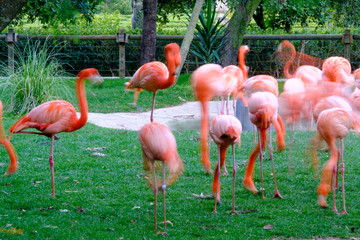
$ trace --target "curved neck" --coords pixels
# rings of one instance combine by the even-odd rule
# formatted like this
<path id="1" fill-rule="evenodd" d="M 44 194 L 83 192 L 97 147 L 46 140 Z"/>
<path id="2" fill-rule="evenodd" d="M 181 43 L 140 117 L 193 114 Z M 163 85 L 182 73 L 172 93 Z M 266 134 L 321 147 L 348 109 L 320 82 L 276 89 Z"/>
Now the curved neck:
<path id="1" fill-rule="evenodd" d="M 285 44 L 287 45 L 283 47 L 283 48 L 287 47 L 291 49 L 291 56 L 290 58 L 286 63 L 284 67 L 284 73 L 285 77 L 289 79 L 290 78 L 294 78 L 295 76 L 290 73 L 289 70 L 290 66 L 292 65 L 294 60 L 295 60 L 296 52 L 296 51 L 293 45 L 291 44 Z"/>
<path id="2" fill-rule="evenodd" d="M 250 49 L 246 46 L 241 46 L 239 50 L 238 58 L 239 62 L 239 68 L 242 70 L 243 74 L 244 82 L 248 77 L 248 69 L 245 64 L 245 57 L 247 53 L 249 50 Z"/>
<path id="3" fill-rule="evenodd" d="M 82 127 L 86 124 L 88 117 L 88 108 L 85 90 L 85 78 L 79 77 L 78 77 L 76 81 L 76 90 L 78 101 L 80 112 L 80 118 L 76 119 L 75 123 L 73 125 L 73 131 L 74 131 L 81 128 Z"/>
<path id="4" fill-rule="evenodd" d="M 173 52 L 170 51 L 165 53 L 165 58 L 167 63 L 168 73 L 169 71 L 169 76 L 166 82 L 167 82 L 166 86 L 163 87 L 167 88 L 171 86 L 172 86 L 175 80 L 175 72 L 177 65 L 176 67 L 175 61 L 175 57 Z"/>

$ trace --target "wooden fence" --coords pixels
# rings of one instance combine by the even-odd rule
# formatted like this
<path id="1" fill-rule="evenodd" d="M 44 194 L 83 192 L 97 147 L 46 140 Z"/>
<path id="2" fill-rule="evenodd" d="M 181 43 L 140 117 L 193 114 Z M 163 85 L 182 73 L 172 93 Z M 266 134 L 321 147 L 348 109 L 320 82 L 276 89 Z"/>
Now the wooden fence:
<path id="1" fill-rule="evenodd" d="M 115 57 L 114 61 L 118 62 L 116 72 L 119 72 L 114 75 L 121 77 L 131 76 L 135 70 L 139 67 L 137 62 L 132 59 L 132 70 L 126 69 L 130 61 L 128 52 L 126 52 L 126 47 L 129 47 L 127 51 L 140 55 L 139 51 L 140 45 L 141 35 L 130 35 L 121 29 L 117 35 L 59 35 L 55 36 L 49 35 L 25 35 L 14 33 L 12 29 L 9 29 L 8 33 L 0 35 L 0 44 L 3 40 L 7 49 L 7 59 L 10 70 L 14 71 L 14 62 L 16 58 L 15 47 L 20 40 L 45 40 L 47 39 L 61 41 L 75 41 L 79 42 L 84 41 L 108 41 L 118 46 L 112 48 L 110 51 Z M 300 35 L 296 34 L 282 35 L 244 35 L 244 43 L 251 46 L 250 48 L 254 47 L 255 52 L 264 52 L 263 48 L 258 46 L 254 46 L 256 42 L 263 41 L 269 41 L 269 52 L 274 51 L 280 41 L 284 40 L 308 42 L 309 41 L 335 41 L 335 44 L 328 44 L 326 52 L 329 55 L 340 55 L 350 60 L 354 68 L 358 68 L 360 61 L 360 48 L 355 42 L 360 39 L 360 34 L 351 34 L 350 30 L 345 30 L 343 34 L 322 34 Z M 201 64 L 194 56 L 189 56 L 185 63 L 187 73 L 192 71 Z M 170 42 L 178 42 L 180 45 L 184 36 L 180 35 L 166 36 L 168 35 L 157 35 L 157 41 L 162 40 Z M 262 73 L 261 69 L 270 64 L 268 60 L 261 62 L 259 57 L 254 57 L 252 61 L 254 62 L 258 61 L 259 65 L 254 67 L 257 74 Z M 319 46 L 319 57 L 326 58 L 327 54 L 322 54 L 323 47 Z M 136 50 L 130 43 L 137 41 L 138 46 Z M 249 65 L 247 57 L 247 64 L 251 67 L 251 59 Z M 336 51 L 331 50 L 336 47 Z M 118 50 L 118 54 L 114 53 Z M 161 56 L 157 59 L 161 60 Z M 162 45 L 161 50 L 164 49 Z M 273 70 L 266 70 L 268 72 Z"/>

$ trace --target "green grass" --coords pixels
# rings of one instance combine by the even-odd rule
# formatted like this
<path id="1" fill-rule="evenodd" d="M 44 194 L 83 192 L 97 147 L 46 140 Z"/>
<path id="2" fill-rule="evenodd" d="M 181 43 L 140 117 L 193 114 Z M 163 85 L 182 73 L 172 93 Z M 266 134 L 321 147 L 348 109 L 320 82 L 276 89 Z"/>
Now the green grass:
<path id="1" fill-rule="evenodd" d="M 136 132 L 132 131 L 105 129 L 89 124 L 74 133 L 59 133 L 60 140 L 55 142 L 55 175 L 56 199 L 51 199 L 51 184 L 48 157 L 50 142 L 46 137 L 16 134 L 12 141 L 19 156 L 19 171 L 13 176 L 0 178 L 2 209 L 0 220 L 0 229 L 18 228 L 23 230 L 23 238 L 54 239 L 152 239 L 164 238 L 153 230 L 153 193 L 146 185 L 142 166 L 141 151 Z M 360 235 L 360 210 L 358 194 L 359 165 L 349 160 L 358 158 L 357 138 L 352 133 L 345 139 L 346 187 L 346 195 L 348 215 L 338 216 L 332 212 L 331 207 L 322 210 L 316 203 L 316 188 L 319 182 L 311 170 L 305 150 L 313 133 L 307 132 L 296 132 L 293 153 L 293 172 L 288 176 L 288 149 L 274 156 L 279 190 L 285 199 L 271 199 L 274 189 L 270 161 L 264 161 L 264 176 L 265 200 L 261 200 L 261 195 L 254 195 L 243 188 L 241 183 L 248 157 L 254 146 L 252 142 L 252 132 L 243 132 L 242 137 L 242 147 L 236 149 L 236 161 L 239 166 L 236 184 L 236 210 L 248 212 L 238 215 L 231 215 L 232 171 L 231 150 L 228 151 L 227 164 L 230 175 L 221 177 L 221 197 L 222 201 L 217 214 L 213 214 L 214 200 L 195 198 L 192 194 L 211 194 L 212 176 L 204 174 L 199 158 L 199 133 L 195 131 L 177 131 L 173 133 L 177 140 L 179 153 L 185 164 L 185 171 L 176 184 L 168 188 L 166 200 L 167 206 L 167 218 L 173 223 L 165 231 L 159 223 L 159 230 L 176 239 L 212 238 L 219 239 L 250 239 L 289 238 L 338 237 L 347 238 Z M 106 147 L 102 152 L 106 157 L 95 157 L 85 148 Z M 0 155 L 5 165 L 1 165 L 0 172 L 5 172 L 8 162 L 5 150 L 1 150 Z M 254 175 L 257 188 L 260 188 L 259 162 L 257 162 Z M 211 153 L 211 160 L 214 166 L 217 155 L 216 146 L 212 142 Z M 162 220 L 162 197 L 159 193 L 158 223 Z M 4 119 L 6 130 L 15 120 L 12 116 Z M 327 152 L 320 152 L 320 160 L 324 163 L 328 158 Z M 0 233 L 0 238 L 11 239 L 16 237 L 7 233 Z M 267 224 L 273 225 L 273 229 L 269 230 L 262 229 Z M 341 205 L 340 191 L 337 195 L 339 210 Z M 331 206 L 331 196 L 328 200 Z"/>
<path id="2" fill-rule="evenodd" d="M 19 134 L 14 135 L 12 141 L 19 157 L 19 171 L 14 175 L 0 178 L 2 210 L 0 214 L 0 239 L 15 239 L 19 237 L 4 231 L 14 228 L 23 231 L 21 239 L 158 239 L 168 236 L 174 239 L 251 239 L 336 237 L 347 238 L 360 236 L 360 204 L 358 196 L 359 166 L 355 160 L 359 157 L 358 139 L 352 132 L 345 140 L 345 184 L 348 215 L 335 215 L 331 209 L 331 196 L 327 199 L 330 207 L 323 209 L 317 205 L 316 189 L 321 179 L 311 169 L 307 148 L 314 132 L 296 131 L 294 135 L 293 154 L 293 169 L 291 175 L 288 174 L 288 161 L 289 149 L 274 154 L 276 176 L 279 189 L 284 199 L 272 199 L 274 188 L 270 161 L 264 160 L 264 177 L 265 199 L 246 191 L 241 184 L 249 155 L 254 147 L 252 132 L 242 132 L 242 148 L 236 148 L 236 163 L 238 167 L 238 174 L 236 180 L 236 210 L 244 212 L 239 215 L 233 215 L 229 212 L 232 206 L 232 167 L 231 150 L 227 155 L 227 165 L 230 175 L 221 177 L 221 203 L 216 214 L 212 213 L 215 200 L 196 198 L 193 194 L 211 194 L 212 175 L 205 175 L 199 159 L 199 131 L 174 131 L 178 146 L 179 154 L 185 163 L 185 172 L 174 185 L 168 188 L 166 197 L 167 211 L 167 219 L 173 223 L 165 231 L 159 223 L 157 232 L 153 230 L 154 197 L 144 178 L 141 148 L 135 131 L 118 130 L 101 128 L 89 123 L 77 132 L 59 134 L 60 139 L 55 142 L 54 160 L 55 164 L 55 183 L 56 199 L 51 198 L 51 183 L 48 159 L 50 144 L 48 137 Z M 87 85 L 90 111 L 95 112 L 99 110 L 106 112 L 116 111 L 115 104 L 124 105 L 132 100 L 132 94 L 124 95 L 123 84 L 124 80 L 105 80 L 103 87 Z M 184 76 L 177 86 L 172 87 L 162 101 L 164 105 L 177 104 L 174 99 L 176 94 L 191 95 L 188 76 Z M 8 165 L 8 156 L 4 149 L 0 147 L 0 173 L 4 173 Z M 4 115 L 5 130 L 9 128 L 19 117 L 11 115 Z M 213 168 L 217 158 L 217 147 L 212 143 L 210 155 Z M 257 161 L 254 176 L 256 187 L 260 189 L 259 161 Z M 91 156 L 92 152 L 86 148 L 106 147 L 101 151 L 105 156 Z M 161 194 L 159 194 L 158 223 L 162 221 L 163 215 Z M 144 108 L 150 108 L 151 96 L 143 94 Z M 319 152 L 320 163 L 324 163 L 328 158 L 328 152 Z M 341 211 L 341 192 L 337 192 L 338 207 Z M 265 225 L 272 225 L 273 229 L 263 229 Z M 264 158 L 268 159 L 268 151 Z"/>

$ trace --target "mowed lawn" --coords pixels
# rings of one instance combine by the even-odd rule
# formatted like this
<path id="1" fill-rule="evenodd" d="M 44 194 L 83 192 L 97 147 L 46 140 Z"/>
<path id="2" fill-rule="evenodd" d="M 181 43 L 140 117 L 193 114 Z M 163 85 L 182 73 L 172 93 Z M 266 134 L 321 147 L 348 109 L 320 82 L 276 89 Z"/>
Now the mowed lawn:
<path id="1" fill-rule="evenodd" d="M 261 199 L 260 193 L 255 195 L 245 190 L 242 183 L 247 160 L 254 147 L 252 132 L 243 132 L 241 148 L 236 147 L 236 163 L 238 167 L 238 174 L 236 178 L 236 209 L 241 214 L 232 214 L 232 167 L 231 150 L 228 150 L 227 163 L 229 175 L 221 177 L 221 203 L 216 214 L 212 213 L 214 205 L 214 199 L 209 198 L 213 176 L 204 173 L 199 157 L 199 134 L 198 130 L 174 131 L 179 153 L 185 164 L 185 172 L 174 185 L 167 188 L 166 198 L 167 218 L 172 224 L 168 224 L 166 231 L 162 225 L 162 195 L 159 193 L 158 220 L 158 231 L 153 231 L 154 197 L 144 178 L 141 148 L 135 131 L 108 129 L 89 124 L 74 133 L 59 133 L 60 139 L 55 142 L 54 158 L 55 164 L 55 185 L 56 199 L 51 198 L 51 182 L 48 158 L 50 149 L 50 140 L 42 136 L 19 134 L 13 136 L 12 142 L 17 151 L 19 159 L 19 169 L 15 175 L 0 178 L 1 191 L 0 238 L 5 239 L 156 239 L 167 237 L 174 239 L 246 239 L 338 237 L 345 238 L 358 237 L 360 233 L 359 165 L 357 161 L 360 153 L 358 146 L 358 138 L 352 131 L 345 140 L 345 179 L 346 201 L 348 215 L 337 215 L 332 212 L 332 195 L 328 199 L 329 207 L 324 209 L 317 205 L 316 189 L 319 182 L 319 172 L 314 172 L 310 163 L 310 140 L 315 131 L 295 131 L 292 158 L 292 173 L 288 174 L 289 156 L 289 147 L 282 152 L 274 154 L 275 168 L 278 186 L 283 199 L 273 199 L 274 185 L 268 151 L 265 155 L 264 168 L 264 177 L 265 199 Z M 123 80 L 106 80 L 102 86 L 87 86 L 89 112 L 139 111 L 126 103 L 132 102 L 132 93 L 125 94 L 123 88 Z M 194 100 L 189 83 L 182 83 L 162 92 L 157 100 L 157 107 L 181 104 L 180 97 L 186 101 Z M 139 105 L 147 110 L 151 107 L 151 94 L 143 92 L 140 97 Z M 5 173 L 9 161 L 5 148 L 0 149 L 1 163 L 0 172 Z M 6 131 L 20 117 L 6 114 L 3 119 Z M 256 187 L 260 190 L 260 168 L 257 160 L 254 176 Z M 210 154 L 213 168 L 217 158 L 217 148 L 212 142 Z M 320 163 L 327 161 L 330 153 L 323 151 L 318 151 Z M 338 209 L 342 210 L 341 191 L 336 192 Z M 168 100 L 178 98 L 179 103 Z M 290 133 L 286 139 L 288 145 Z"/>

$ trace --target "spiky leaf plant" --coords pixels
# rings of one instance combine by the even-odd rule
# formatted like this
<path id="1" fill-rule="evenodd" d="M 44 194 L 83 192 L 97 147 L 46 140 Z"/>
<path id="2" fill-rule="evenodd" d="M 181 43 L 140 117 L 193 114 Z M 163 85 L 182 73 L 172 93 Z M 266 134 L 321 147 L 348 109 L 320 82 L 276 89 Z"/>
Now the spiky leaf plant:
<path id="1" fill-rule="evenodd" d="M 205 63 L 216 63 L 220 62 L 219 53 L 226 43 L 224 36 L 226 24 L 225 22 L 229 12 L 226 12 L 222 17 L 217 19 L 216 5 L 212 5 L 211 1 L 207 0 L 206 3 L 206 8 L 200 12 L 199 20 L 201 24 L 197 24 L 196 29 L 197 30 L 196 34 L 199 38 L 198 42 L 195 39 L 192 43 L 192 49 L 190 52 L 196 56 Z"/>
<path id="2" fill-rule="evenodd" d="M 42 43 L 36 40 L 32 45 L 30 40 L 28 40 L 23 48 L 17 47 L 15 49 L 15 68 L 14 72 L 8 69 L 7 65 L 3 64 L 0 68 L 1 72 L 1 76 L 6 76 L 0 79 L 0 85 L 1 99 L 4 104 L 4 110 L 7 112 L 11 112 L 17 114 L 22 114 L 29 111 L 36 106 L 47 101 L 58 99 L 58 96 L 66 96 L 70 98 L 72 89 L 71 90 L 65 77 L 69 76 L 62 67 L 59 61 L 57 60 L 60 55 L 58 45 L 50 45 L 49 39 Z"/>

